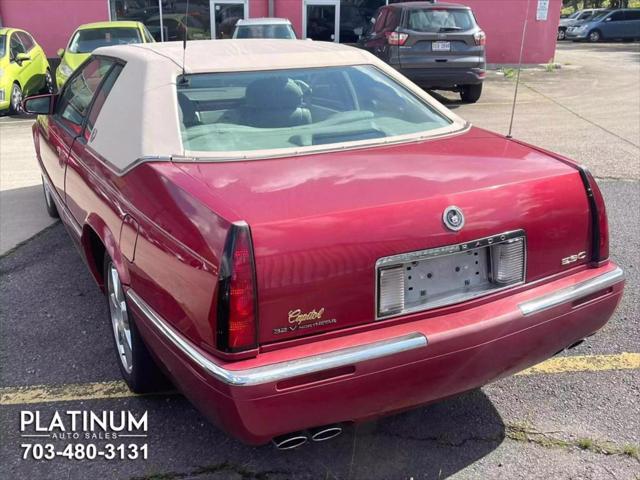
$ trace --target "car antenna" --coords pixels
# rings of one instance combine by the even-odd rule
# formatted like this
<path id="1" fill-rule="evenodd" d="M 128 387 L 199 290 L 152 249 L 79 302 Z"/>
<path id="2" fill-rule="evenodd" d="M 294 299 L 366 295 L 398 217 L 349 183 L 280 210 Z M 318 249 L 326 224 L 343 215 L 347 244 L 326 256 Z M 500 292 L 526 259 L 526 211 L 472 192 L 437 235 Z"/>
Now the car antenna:
<path id="1" fill-rule="evenodd" d="M 525 39 L 528 21 L 529 9 L 530 4 L 530 0 L 527 0 L 527 5 L 522 34 L 521 39 L 521 43 L 517 73 L 516 83 L 515 87 L 513 100 L 509 126 L 508 133 L 505 138 L 512 139 L 512 130 L 517 99 L 520 76 L 522 63 L 522 59 L 524 47 L 524 43 Z"/>
<path id="2" fill-rule="evenodd" d="M 182 74 L 180 82 L 182 84 L 188 83 L 185 73 L 185 64 L 186 50 L 188 34 L 188 26 L 189 4 L 189 0 L 187 0 L 186 5 L 184 24 L 183 50 L 182 67 Z"/>

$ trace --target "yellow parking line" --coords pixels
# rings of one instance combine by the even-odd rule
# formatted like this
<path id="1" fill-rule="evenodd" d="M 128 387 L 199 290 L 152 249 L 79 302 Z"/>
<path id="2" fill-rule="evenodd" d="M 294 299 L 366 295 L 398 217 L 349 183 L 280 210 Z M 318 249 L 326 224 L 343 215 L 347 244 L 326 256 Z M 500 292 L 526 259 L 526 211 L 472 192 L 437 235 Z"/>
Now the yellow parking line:
<path id="1" fill-rule="evenodd" d="M 640 353 L 624 353 L 609 355 L 596 355 L 555 357 L 516 374 L 519 375 L 555 374 L 569 372 L 588 372 L 617 370 L 640 369 Z"/>
<path id="2" fill-rule="evenodd" d="M 0 405 L 11 405 L 86 400 L 119 398 L 137 396 L 135 393 L 131 392 L 123 381 L 114 381 L 110 382 L 103 382 L 80 384 L 69 384 L 58 386 L 51 386 L 43 385 L 23 387 L 8 387 L 0 389 Z"/>
<path id="3" fill-rule="evenodd" d="M 142 396 L 130 391 L 124 382 L 119 381 L 78 384 L 69 384 L 57 386 L 40 385 L 36 386 L 0 388 L 0 405 L 17 405 L 72 401 L 110 399 Z M 515 375 L 538 375 L 580 372 L 589 372 L 640 369 L 640 353 L 623 353 L 611 355 L 599 355 L 555 357 L 521 372 Z M 176 392 L 165 392 L 172 394 Z"/>

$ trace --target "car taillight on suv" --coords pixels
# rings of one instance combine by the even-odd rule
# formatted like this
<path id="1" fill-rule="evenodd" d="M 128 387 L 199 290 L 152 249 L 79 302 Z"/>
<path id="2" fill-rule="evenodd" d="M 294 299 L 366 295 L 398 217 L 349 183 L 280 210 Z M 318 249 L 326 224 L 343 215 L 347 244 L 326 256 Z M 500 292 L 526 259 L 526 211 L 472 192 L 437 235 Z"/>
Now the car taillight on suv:
<path id="1" fill-rule="evenodd" d="M 384 33 L 386 37 L 388 45 L 394 45 L 401 46 L 405 44 L 409 36 L 407 33 L 403 33 L 394 31 Z"/>
<path id="2" fill-rule="evenodd" d="M 486 35 L 484 31 L 479 31 L 473 34 L 475 44 L 479 46 L 484 46 L 486 43 Z"/>
<path id="3" fill-rule="evenodd" d="M 217 322 L 217 348 L 223 352 L 234 353 L 254 349 L 257 345 L 257 298 L 255 266 L 252 241 L 249 226 L 243 222 L 237 222 L 232 225 L 228 235 L 220 267 L 218 291 Z"/>

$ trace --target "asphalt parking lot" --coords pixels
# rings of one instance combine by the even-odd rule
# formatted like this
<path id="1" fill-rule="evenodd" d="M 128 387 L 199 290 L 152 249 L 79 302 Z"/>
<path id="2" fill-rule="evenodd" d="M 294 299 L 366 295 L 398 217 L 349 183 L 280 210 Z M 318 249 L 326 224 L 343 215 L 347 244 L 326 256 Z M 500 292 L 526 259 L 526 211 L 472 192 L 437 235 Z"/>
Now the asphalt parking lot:
<path id="1" fill-rule="evenodd" d="M 611 234 L 611 256 L 627 273 L 627 287 L 622 303 L 608 325 L 588 341 L 526 374 L 503 379 L 478 390 L 435 405 L 350 428 L 333 441 L 309 445 L 284 453 L 267 446 L 252 448 L 240 444 L 212 426 L 180 395 L 131 396 L 122 387 L 103 300 L 61 225 L 46 221 L 33 149 L 28 140 L 31 119 L 0 118 L 0 236 L 12 235 L 3 245 L 0 268 L 0 478 L 100 478 L 195 479 L 438 479 L 442 478 L 557 479 L 640 479 L 640 200 L 640 44 L 560 44 L 555 61 L 562 67 L 523 70 L 513 136 L 571 157 L 587 165 L 599 181 L 607 202 Z M 138 441 L 149 444 L 149 460 L 111 461 L 23 460 L 19 424 L 20 410 L 39 410 L 44 415 L 57 409 L 149 411 L 148 437 Z M 477 126 L 507 133 L 514 81 L 510 71 L 503 75 L 492 72 L 478 104 L 462 105 L 453 94 L 438 94 L 438 98 Z"/>

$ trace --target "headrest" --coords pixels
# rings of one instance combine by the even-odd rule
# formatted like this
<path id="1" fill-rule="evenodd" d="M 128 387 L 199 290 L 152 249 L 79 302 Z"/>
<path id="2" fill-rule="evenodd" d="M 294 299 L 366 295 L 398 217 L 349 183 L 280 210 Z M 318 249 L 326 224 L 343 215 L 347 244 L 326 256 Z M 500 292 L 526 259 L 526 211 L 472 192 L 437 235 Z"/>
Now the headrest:
<path id="1" fill-rule="evenodd" d="M 301 106 L 304 92 L 302 86 L 295 80 L 285 77 L 270 77 L 258 79 L 254 81 L 247 86 L 245 96 L 245 101 L 247 106 L 255 108 L 289 108 L 294 109 Z"/>

